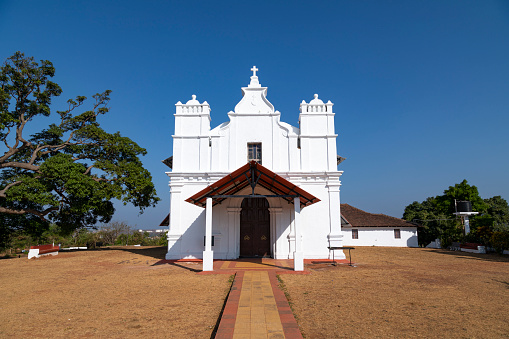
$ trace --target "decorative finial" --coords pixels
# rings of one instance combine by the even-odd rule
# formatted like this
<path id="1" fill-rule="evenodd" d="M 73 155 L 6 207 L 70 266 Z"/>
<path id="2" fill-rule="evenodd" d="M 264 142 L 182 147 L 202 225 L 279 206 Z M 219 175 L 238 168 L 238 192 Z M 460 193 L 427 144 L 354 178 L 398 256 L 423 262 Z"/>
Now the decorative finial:
<path id="1" fill-rule="evenodd" d="M 192 96 L 192 100 L 196 100 L 196 95 L 193 94 Z M 315 98 L 317 96 L 315 93 Z"/>
<path id="2" fill-rule="evenodd" d="M 324 104 L 322 100 L 318 98 L 318 94 L 314 94 L 314 99 L 311 100 L 309 104 L 312 105 L 322 105 Z"/>
<path id="3" fill-rule="evenodd" d="M 197 96 L 193 94 L 192 97 L 192 99 L 187 101 L 186 104 L 187 105 L 198 105 L 200 104 L 198 100 L 196 100 L 196 98 Z"/>
<path id="4" fill-rule="evenodd" d="M 251 68 L 251 71 L 253 71 L 253 76 L 256 76 L 256 73 L 259 69 L 255 67 L 257 66 L 253 66 L 253 68 Z"/>

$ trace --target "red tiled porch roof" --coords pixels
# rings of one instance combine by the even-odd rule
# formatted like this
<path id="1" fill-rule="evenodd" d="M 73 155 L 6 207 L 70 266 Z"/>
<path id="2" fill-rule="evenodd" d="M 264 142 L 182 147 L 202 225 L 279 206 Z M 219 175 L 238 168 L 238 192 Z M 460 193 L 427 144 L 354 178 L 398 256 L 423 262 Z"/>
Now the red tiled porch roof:
<path id="1" fill-rule="evenodd" d="M 305 207 L 320 201 L 321 200 L 258 163 L 254 161 L 250 162 L 229 174 L 187 199 L 186 201 L 201 207 L 205 207 L 206 203 L 206 198 L 212 197 L 214 206 L 224 200 L 229 196 L 235 195 L 243 189 L 250 186 L 254 187 L 258 185 L 272 192 L 274 195 L 293 203 L 293 198 L 299 196 L 301 207 Z"/>
<path id="2" fill-rule="evenodd" d="M 168 212 L 168 214 L 163 220 L 160 224 L 159 226 L 169 226 L 169 221 L 170 215 Z"/>

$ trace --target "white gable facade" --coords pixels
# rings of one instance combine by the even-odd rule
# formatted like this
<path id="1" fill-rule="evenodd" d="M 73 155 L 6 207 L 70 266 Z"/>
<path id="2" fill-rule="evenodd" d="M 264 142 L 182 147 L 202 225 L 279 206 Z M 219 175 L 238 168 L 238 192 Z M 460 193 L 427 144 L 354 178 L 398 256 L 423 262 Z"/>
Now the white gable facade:
<path id="1" fill-rule="evenodd" d="M 194 96 L 183 105 L 180 101 L 176 105 L 172 171 L 168 172 L 171 197 L 167 259 L 204 259 L 204 266 L 213 259 L 236 259 L 243 256 L 253 257 L 262 256 L 278 259 L 325 259 L 331 256 L 329 247 L 342 247 L 342 238 L 340 212 L 340 178 L 342 171 L 337 171 L 337 156 L 333 106 L 332 102 L 325 103 L 316 96 L 308 103 L 304 101 L 300 104 L 299 129 L 280 120 L 281 115 L 267 99 L 267 87 L 262 87 L 256 74 L 257 68 L 253 67 L 253 75 L 248 86 L 242 88 L 243 98 L 228 115 L 230 120 L 210 129 L 211 109 L 207 101 L 201 102 Z M 304 208 L 294 199 L 279 197 L 281 192 L 259 185 L 253 180 L 252 185 L 235 192 L 236 197 L 228 197 L 218 200 L 212 196 L 208 197 L 206 206 L 186 201 L 195 194 L 224 178 L 250 161 L 254 161 L 320 200 Z M 335 251 L 336 258 L 344 256 L 342 251 Z"/>

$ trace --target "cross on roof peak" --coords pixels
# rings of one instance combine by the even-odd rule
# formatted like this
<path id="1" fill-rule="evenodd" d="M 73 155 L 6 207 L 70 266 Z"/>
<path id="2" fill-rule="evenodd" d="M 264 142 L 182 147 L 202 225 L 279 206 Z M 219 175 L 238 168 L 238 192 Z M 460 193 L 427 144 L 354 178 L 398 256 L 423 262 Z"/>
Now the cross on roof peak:
<path id="1" fill-rule="evenodd" d="M 253 76 L 256 76 L 256 72 L 260 69 L 256 68 L 256 66 L 253 66 L 251 69 L 252 72 L 253 70 Z"/>

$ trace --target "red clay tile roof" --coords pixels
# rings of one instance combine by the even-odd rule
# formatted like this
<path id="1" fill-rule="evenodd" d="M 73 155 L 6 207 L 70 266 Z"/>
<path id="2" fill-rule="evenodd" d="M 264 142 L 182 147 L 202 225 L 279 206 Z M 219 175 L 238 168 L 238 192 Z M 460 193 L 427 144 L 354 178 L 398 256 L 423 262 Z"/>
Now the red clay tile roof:
<path id="1" fill-rule="evenodd" d="M 402 219 L 397 218 L 389 216 L 382 214 L 375 214 L 369 213 L 354 207 L 347 204 L 341 204 L 341 213 L 342 217 L 349 223 L 345 226 L 342 222 L 342 227 L 346 226 L 349 227 L 417 227 L 416 225 L 408 222 Z"/>
<path id="2" fill-rule="evenodd" d="M 320 201 L 318 198 L 268 169 L 255 161 L 251 161 L 243 166 L 208 186 L 199 192 L 184 201 L 203 207 L 206 207 L 206 198 L 216 196 L 212 204 L 215 205 L 227 198 L 224 196 L 236 195 L 238 192 L 252 184 L 261 186 L 282 198 L 293 204 L 293 196 L 299 196 L 301 207 L 309 206 Z"/>

